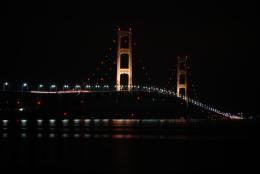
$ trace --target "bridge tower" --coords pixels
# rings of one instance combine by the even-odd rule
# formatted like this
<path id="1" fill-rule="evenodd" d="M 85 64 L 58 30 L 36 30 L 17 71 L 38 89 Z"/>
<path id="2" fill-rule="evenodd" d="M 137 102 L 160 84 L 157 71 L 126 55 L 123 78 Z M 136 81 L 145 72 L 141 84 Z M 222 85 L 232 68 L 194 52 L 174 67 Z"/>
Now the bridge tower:
<path id="1" fill-rule="evenodd" d="M 187 80 L 187 61 L 188 57 L 186 56 L 182 57 L 178 56 L 177 59 L 177 96 L 179 97 L 183 96 L 186 101 L 188 101 L 188 97 Z"/>
<path id="2" fill-rule="evenodd" d="M 117 69 L 116 86 L 116 90 L 119 91 L 123 89 L 122 87 L 121 89 L 122 79 L 120 79 L 124 76 L 127 77 L 127 87 L 128 91 L 131 91 L 132 87 L 132 32 L 130 27 L 129 31 L 121 31 L 119 27 L 117 34 L 118 35 L 117 62 Z"/>

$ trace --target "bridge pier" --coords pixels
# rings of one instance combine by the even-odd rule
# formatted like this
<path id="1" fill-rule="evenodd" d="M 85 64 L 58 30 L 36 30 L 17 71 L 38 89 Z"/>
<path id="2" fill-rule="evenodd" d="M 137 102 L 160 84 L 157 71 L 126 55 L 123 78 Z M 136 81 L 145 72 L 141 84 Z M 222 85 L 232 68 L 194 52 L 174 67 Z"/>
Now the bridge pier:
<path id="1" fill-rule="evenodd" d="M 177 90 L 176 92 L 178 97 L 182 97 L 183 98 L 187 101 L 188 101 L 188 97 L 187 80 L 187 56 L 183 57 L 178 56 L 177 59 Z"/>
<path id="2" fill-rule="evenodd" d="M 122 89 L 122 81 L 121 79 L 123 75 L 126 75 L 128 79 L 127 80 L 128 82 L 127 87 L 128 91 L 131 91 L 132 89 L 132 46 L 132 34 L 131 29 L 128 31 L 120 31 L 120 28 L 117 33 L 118 35 L 118 39 L 117 58 L 117 68 L 116 85 L 116 89 L 117 91 L 121 91 Z M 127 61 L 123 61 L 124 58 Z"/>

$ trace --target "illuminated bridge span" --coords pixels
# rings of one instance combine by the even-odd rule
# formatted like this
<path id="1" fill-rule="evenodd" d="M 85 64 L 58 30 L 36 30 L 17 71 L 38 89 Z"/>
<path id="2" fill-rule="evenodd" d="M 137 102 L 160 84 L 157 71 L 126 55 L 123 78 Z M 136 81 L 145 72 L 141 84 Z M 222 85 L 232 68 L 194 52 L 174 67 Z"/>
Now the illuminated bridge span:
<path id="1" fill-rule="evenodd" d="M 116 80 L 115 85 L 102 85 L 98 84 L 92 85 L 76 85 L 72 88 L 67 84 L 63 85 L 60 91 L 55 84 L 51 84 L 48 91 L 43 84 L 39 84 L 36 90 L 29 90 L 29 86 L 27 83 L 23 83 L 20 90 L 11 91 L 19 94 L 22 93 L 26 93 L 29 97 L 29 94 L 36 95 L 36 98 L 40 98 L 44 95 L 57 95 L 76 94 L 78 95 L 100 93 L 102 94 L 107 93 L 111 94 L 128 93 L 128 95 L 134 95 L 137 93 L 144 93 L 157 94 L 162 95 L 169 98 L 173 98 L 177 103 L 185 104 L 186 108 L 195 107 L 200 109 L 209 113 L 215 114 L 225 118 L 234 119 L 242 119 L 242 117 L 229 113 L 221 111 L 218 109 L 193 98 L 188 95 L 188 89 L 187 56 L 181 57 L 177 57 L 176 90 L 173 90 L 173 88 L 169 89 L 147 85 L 148 86 L 140 85 L 133 85 L 132 43 L 132 34 L 131 29 L 128 31 L 121 31 L 119 28 L 118 33 L 116 67 Z M 8 81 L 3 84 L 3 91 L 1 94 L 9 93 L 11 92 Z M 171 106 L 178 109 L 179 105 L 178 104 L 175 106 Z M 23 107 L 19 107 L 19 111 L 23 111 Z M 115 98 L 117 101 L 117 105 L 119 99 Z M 18 104 L 21 101 L 17 101 Z M 155 100 L 154 98 L 151 100 Z"/>
<path id="2" fill-rule="evenodd" d="M 130 87 L 131 89 L 131 93 L 138 93 L 142 92 L 147 93 L 157 94 L 169 97 L 172 97 L 187 104 L 191 106 L 192 105 L 196 107 L 200 108 L 210 113 L 213 113 L 231 119 L 241 119 L 241 117 L 233 115 L 234 114 L 223 112 L 211 106 L 210 106 L 192 98 L 188 98 L 188 99 L 183 95 L 177 95 L 177 93 L 172 90 L 169 90 L 162 88 L 151 86 L 146 86 L 134 85 Z M 125 89 L 127 90 L 122 90 L 118 91 L 116 86 L 112 87 L 112 88 L 108 85 L 86 85 L 82 90 L 80 85 L 76 85 L 74 89 L 69 89 L 69 85 L 63 85 L 67 88 L 63 88 L 63 90 L 57 90 L 57 88 L 55 85 L 56 91 L 35 90 L 21 91 L 15 91 L 18 93 L 30 93 L 38 95 L 56 95 L 77 94 L 77 95 L 84 94 L 105 93 L 115 94 L 120 93 L 125 93 L 125 92 L 129 93 L 128 88 L 128 86 L 124 86 L 122 85 L 118 88 Z M 51 85 L 52 88 L 54 88 L 54 85 Z M 40 86 L 43 88 L 43 85 Z"/>

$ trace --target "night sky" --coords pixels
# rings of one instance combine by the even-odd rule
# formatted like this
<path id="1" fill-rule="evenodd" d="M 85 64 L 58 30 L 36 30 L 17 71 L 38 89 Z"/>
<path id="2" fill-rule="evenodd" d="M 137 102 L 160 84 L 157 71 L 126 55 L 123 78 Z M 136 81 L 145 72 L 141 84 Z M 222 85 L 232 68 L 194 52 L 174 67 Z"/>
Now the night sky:
<path id="1" fill-rule="evenodd" d="M 256 35 L 258 19 L 256 13 L 256 4 L 220 3 L 184 3 L 162 4 L 149 2 L 148 4 L 131 2 L 120 5 L 101 2 L 94 5 L 84 1 L 80 3 L 39 3 L 35 4 L 27 3 L 10 3 L 5 5 L 1 13 L 0 54 L 1 59 L 0 68 L 0 82 L 8 81 L 17 85 L 24 81 L 29 83 L 50 82 L 60 83 L 71 82 L 83 82 L 95 72 L 99 61 L 106 58 L 112 63 L 115 59 L 115 52 L 109 52 L 109 48 L 114 48 L 113 39 L 116 39 L 116 27 L 127 28 L 131 26 L 133 30 L 133 36 L 135 44 L 133 62 L 146 68 L 153 83 L 165 87 L 170 76 L 175 67 L 177 55 L 189 55 L 192 78 L 199 97 L 203 101 L 226 111 L 259 114 L 257 98 L 259 94 L 259 85 L 258 54 L 256 44 Z M 142 79 L 143 71 L 135 67 L 134 82 Z M 115 74 L 111 71 L 111 77 L 115 78 Z"/>

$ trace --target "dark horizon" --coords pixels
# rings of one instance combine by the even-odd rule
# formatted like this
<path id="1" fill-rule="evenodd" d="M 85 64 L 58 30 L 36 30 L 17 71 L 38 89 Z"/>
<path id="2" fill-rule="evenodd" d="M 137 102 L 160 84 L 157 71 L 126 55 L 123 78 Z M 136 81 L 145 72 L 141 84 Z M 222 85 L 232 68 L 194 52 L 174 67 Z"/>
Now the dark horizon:
<path id="1" fill-rule="evenodd" d="M 207 103 L 227 112 L 243 112 L 253 114 L 259 114 L 257 103 L 259 93 L 257 56 L 256 49 L 256 4 L 223 4 L 211 3 L 205 4 L 195 3 L 187 5 L 179 3 L 174 6 L 166 4 L 162 5 L 152 4 L 145 6 L 138 4 L 131 4 L 127 7 L 117 10 L 119 6 L 114 4 L 99 6 L 82 3 L 76 4 L 56 4 L 52 3 L 40 4 L 9 3 L 1 17 L 2 21 L 1 34 L 1 61 L 0 76 L 1 82 L 20 83 L 24 81 L 37 83 L 44 81 L 60 83 L 67 82 L 86 82 L 88 77 L 96 70 L 97 62 L 104 59 L 113 62 L 115 56 L 113 39 L 116 39 L 116 28 L 120 26 L 125 28 L 132 27 L 135 42 L 133 62 L 140 66 L 140 60 L 146 68 L 152 81 L 158 83 L 158 86 L 166 86 L 170 75 L 174 69 L 177 55 L 185 55 L 189 56 L 191 64 L 192 79 L 198 92 L 198 97 Z M 134 83 L 139 78 L 144 79 L 142 70 L 136 69 L 134 76 Z M 109 75 L 115 79 L 115 74 Z M 108 49 L 112 47 L 112 53 Z"/>

